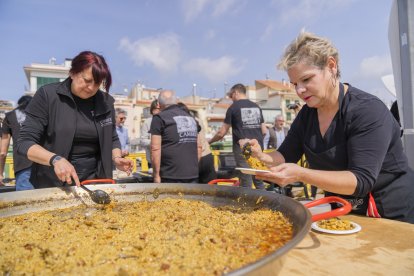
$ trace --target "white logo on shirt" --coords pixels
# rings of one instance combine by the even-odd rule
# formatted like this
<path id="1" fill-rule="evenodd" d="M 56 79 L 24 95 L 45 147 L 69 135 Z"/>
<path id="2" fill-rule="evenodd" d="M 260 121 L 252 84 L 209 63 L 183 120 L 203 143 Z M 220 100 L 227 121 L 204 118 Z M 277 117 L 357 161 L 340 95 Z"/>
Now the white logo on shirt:
<path id="1" fill-rule="evenodd" d="M 261 118 L 260 113 L 260 109 L 256 107 L 252 107 L 254 108 L 241 108 L 241 117 L 244 129 L 245 128 L 256 128 L 261 125 L 260 124 Z"/>
<path id="2" fill-rule="evenodd" d="M 22 110 L 16 109 L 15 113 L 16 112 L 17 123 L 18 122 L 21 127 L 24 122 L 26 118 L 26 113 L 21 111 Z"/>
<path id="3" fill-rule="evenodd" d="M 179 143 L 197 142 L 197 125 L 193 117 L 187 116 L 174 116 L 173 119 L 175 120 L 179 137 Z"/>
<path id="4" fill-rule="evenodd" d="M 109 126 L 113 124 L 112 122 L 112 118 L 109 118 L 99 121 L 100 125 L 101 125 L 101 127 Z"/>

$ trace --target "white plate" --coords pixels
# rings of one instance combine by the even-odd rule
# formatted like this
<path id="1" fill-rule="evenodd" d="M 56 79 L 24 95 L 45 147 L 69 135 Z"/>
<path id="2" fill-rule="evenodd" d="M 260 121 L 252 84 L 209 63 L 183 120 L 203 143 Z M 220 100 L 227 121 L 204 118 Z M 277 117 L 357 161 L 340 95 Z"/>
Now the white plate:
<path id="1" fill-rule="evenodd" d="M 271 172 L 267 170 L 263 170 L 248 168 L 241 168 L 239 167 L 234 169 L 238 170 L 242 171 L 241 172 L 245 174 L 256 175 L 256 173 L 260 172 L 263 173 Z"/>
<path id="2" fill-rule="evenodd" d="M 318 224 L 318 222 L 314 222 L 311 224 L 311 228 L 316 231 L 325 233 L 341 235 L 344 234 L 351 234 L 359 232 L 362 228 L 360 225 L 354 222 L 350 222 L 354 227 L 353 229 L 349 230 L 331 230 L 319 227 Z"/>

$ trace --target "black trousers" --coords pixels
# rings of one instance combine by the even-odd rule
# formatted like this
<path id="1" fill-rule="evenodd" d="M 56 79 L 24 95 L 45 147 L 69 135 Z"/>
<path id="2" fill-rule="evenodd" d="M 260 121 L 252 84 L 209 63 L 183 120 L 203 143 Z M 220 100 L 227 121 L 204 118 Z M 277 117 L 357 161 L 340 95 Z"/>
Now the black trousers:
<path id="1" fill-rule="evenodd" d="M 212 154 L 211 153 L 202 157 L 201 158 L 199 162 L 199 183 L 207 184 L 208 182 L 212 180 L 217 179 L 217 172 L 215 171 L 214 162 L 214 158 Z"/>

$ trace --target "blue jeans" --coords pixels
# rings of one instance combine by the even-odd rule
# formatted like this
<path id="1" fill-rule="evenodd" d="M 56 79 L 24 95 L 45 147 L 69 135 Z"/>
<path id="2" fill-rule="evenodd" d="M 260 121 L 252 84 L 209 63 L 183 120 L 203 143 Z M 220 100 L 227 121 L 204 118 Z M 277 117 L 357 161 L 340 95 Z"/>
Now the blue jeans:
<path id="1" fill-rule="evenodd" d="M 27 168 L 15 173 L 16 183 L 16 191 L 29 190 L 34 189 L 33 185 L 30 182 L 31 168 Z"/>

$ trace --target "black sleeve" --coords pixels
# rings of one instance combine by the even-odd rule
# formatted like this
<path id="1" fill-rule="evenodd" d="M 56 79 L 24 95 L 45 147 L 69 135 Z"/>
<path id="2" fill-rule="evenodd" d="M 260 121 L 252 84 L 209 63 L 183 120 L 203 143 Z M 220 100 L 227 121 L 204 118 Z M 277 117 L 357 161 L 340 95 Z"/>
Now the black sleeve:
<path id="1" fill-rule="evenodd" d="M 152 120 L 151 122 L 151 126 L 149 132 L 150 134 L 155 135 L 162 135 L 162 130 L 163 122 L 159 115 L 154 115 Z"/>
<path id="2" fill-rule="evenodd" d="M 17 145 L 17 149 L 20 154 L 27 156 L 27 152 L 30 147 L 36 144 L 40 144 L 44 134 L 49 121 L 48 106 L 48 99 L 44 90 L 41 87 L 36 93 L 31 101 L 25 110 L 26 114 L 26 119 L 23 124 L 20 130 L 19 137 Z"/>
<path id="3" fill-rule="evenodd" d="M 118 135 L 116 130 L 116 126 L 115 121 L 116 123 L 115 114 L 114 106 L 112 103 L 111 113 L 112 111 L 112 121 L 115 123 L 113 123 L 112 140 L 112 149 L 119 148 L 117 149 L 121 149 L 121 143 L 120 143 Z"/>
<path id="4" fill-rule="evenodd" d="M 198 121 L 196 119 L 197 129 L 198 134 L 202 129 Z"/>
<path id="5" fill-rule="evenodd" d="M 285 163 L 297 163 L 301 158 L 304 153 L 303 146 L 304 141 L 303 140 L 304 134 L 305 120 L 308 116 L 305 115 L 306 108 L 302 108 L 298 115 L 293 122 L 284 140 L 280 146 L 277 150 L 282 154 L 285 159 Z"/>
<path id="6" fill-rule="evenodd" d="M 397 123 L 385 105 L 379 99 L 366 102 L 364 106 L 358 106 L 358 110 L 354 113 L 349 124 L 347 132 L 348 165 L 348 169 L 355 174 L 357 181 L 357 187 L 353 196 L 364 196 L 371 191 L 379 174 L 391 141 L 394 134 L 398 135 L 398 132 L 392 131 Z"/>
<path id="7" fill-rule="evenodd" d="M 229 124 L 227 125 L 232 125 L 232 112 L 234 104 L 232 105 L 227 109 L 226 114 L 224 121 L 224 123 Z"/>
<path id="8" fill-rule="evenodd" d="M 261 121 L 260 122 L 261 124 L 264 123 L 264 119 L 262 110 L 259 106 L 260 112 Z"/>
<path id="9" fill-rule="evenodd" d="M 390 109 L 390 110 L 394 117 L 397 121 L 400 126 L 401 126 L 398 107 L 397 101 L 394 101 Z"/>
<path id="10" fill-rule="evenodd" d="M 9 118 L 11 114 L 9 111 L 8 113 L 6 113 L 4 120 L 2 124 L 1 134 L 10 134 L 11 136 L 12 132 L 11 123 Z"/>

